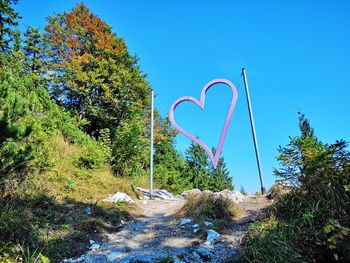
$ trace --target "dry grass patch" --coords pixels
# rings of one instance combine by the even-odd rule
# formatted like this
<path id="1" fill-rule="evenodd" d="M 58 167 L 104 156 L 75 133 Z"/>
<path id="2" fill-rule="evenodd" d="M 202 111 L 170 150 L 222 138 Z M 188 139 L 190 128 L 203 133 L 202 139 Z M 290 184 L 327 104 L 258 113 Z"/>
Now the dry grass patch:
<path id="1" fill-rule="evenodd" d="M 197 220 L 231 220 L 239 213 L 239 209 L 236 207 L 235 203 L 228 199 L 219 196 L 215 196 L 211 193 L 207 193 L 203 192 L 203 193 L 196 195 L 189 195 L 185 203 L 181 209 L 180 214 L 191 217 Z"/>

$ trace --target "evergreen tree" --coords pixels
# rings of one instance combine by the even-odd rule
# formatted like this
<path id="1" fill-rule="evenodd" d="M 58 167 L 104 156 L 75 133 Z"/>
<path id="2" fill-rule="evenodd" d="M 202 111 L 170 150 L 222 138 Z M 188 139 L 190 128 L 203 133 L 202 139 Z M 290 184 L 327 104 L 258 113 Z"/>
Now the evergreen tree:
<path id="1" fill-rule="evenodd" d="M 20 52 L 21 50 L 21 46 L 22 42 L 21 37 L 21 32 L 19 30 L 15 30 L 13 34 L 13 51 L 16 52 Z"/>
<path id="2" fill-rule="evenodd" d="M 212 189 L 216 189 L 216 191 L 227 189 L 233 190 L 234 188 L 232 181 L 232 178 L 226 166 L 226 163 L 223 156 L 222 155 L 219 160 L 218 164 L 216 168 L 211 167 L 211 175 L 210 188 Z M 213 152 L 215 152 L 215 149 L 213 149 Z"/>
<path id="3" fill-rule="evenodd" d="M 18 24 L 17 20 L 21 18 L 18 13 L 14 11 L 13 7 L 10 5 L 14 4 L 14 5 L 18 3 L 18 0 L 0 0 L 0 52 L 4 53 L 11 48 L 10 44 L 15 37 L 16 32 L 14 28 L 18 26 Z"/>
<path id="4" fill-rule="evenodd" d="M 188 149 L 186 151 L 187 177 L 188 176 L 190 177 L 190 181 L 193 185 L 193 187 L 201 189 L 201 190 L 208 189 L 208 181 L 210 174 L 209 161 L 208 157 L 203 149 L 196 143 L 192 142 Z"/>
<path id="5" fill-rule="evenodd" d="M 220 158 L 216 169 L 214 169 L 211 163 L 209 158 L 202 147 L 197 144 L 192 142 L 190 146 L 186 151 L 186 175 L 189 176 L 189 180 L 193 185 L 193 187 L 198 188 L 202 190 L 207 189 L 205 190 L 220 191 L 226 189 L 233 189 L 232 179 L 229 174 L 223 157 Z"/>
<path id="6" fill-rule="evenodd" d="M 179 193 L 187 189 L 193 188 L 187 177 L 183 175 L 184 161 L 181 154 L 178 153 L 175 148 L 175 136 L 176 134 L 173 128 L 171 128 L 169 120 L 166 118 L 162 118 L 159 116 L 156 120 L 156 126 L 155 124 L 156 131 L 155 133 L 156 135 L 154 147 L 155 151 L 154 159 L 155 169 L 155 178 L 157 183 L 160 187 L 168 190 L 175 193 Z"/>
<path id="7" fill-rule="evenodd" d="M 28 26 L 24 35 L 25 36 L 24 45 L 23 49 L 26 56 L 26 62 L 28 69 L 28 71 L 36 74 L 40 74 L 39 73 L 43 66 L 43 37 L 38 28 L 33 28 L 35 27 Z"/>

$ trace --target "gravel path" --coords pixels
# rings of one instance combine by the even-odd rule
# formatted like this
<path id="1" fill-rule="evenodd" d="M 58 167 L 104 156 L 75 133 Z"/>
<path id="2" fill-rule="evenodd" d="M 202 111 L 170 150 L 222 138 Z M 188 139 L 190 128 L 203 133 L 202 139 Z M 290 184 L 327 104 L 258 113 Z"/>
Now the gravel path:
<path id="1" fill-rule="evenodd" d="M 247 197 L 243 203 L 239 204 L 242 211 L 241 217 L 233 222 L 227 227 L 220 231 L 220 237 L 217 243 L 213 245 L 204 245 L 207 232 L 213 226 L 206 226 L 201 222 L 191 222 L 181 227 L 179 224 L 181 218 L 178 217 L 178 212 L 185 201 L 180 198 L 172 200 L 144 200 L 137 201 L 137 211 L 134 211 L 134 217 L 133 221 L 123 223 L 120 231 L 107 234 L 105 242 L 96 245 L 95 248 L 89 251 L 78 259 L 70 262 L 91 262 L 95 263 L 110 262 L 120 262 L 124 263 L 141 262 L 174 262 L 178 263 L 185 262 L 209 262 L 213 263 L 218 262 L 226 262 L 233 258 L 237 252 L 241 241 L 247 231 L 249 224 L 257 220 L 263 208 L 269 204 L 264 197 Z M 198 232 L 194 233 L 194 229 L 193 225 L 197 223 L 200 225 Z"/>

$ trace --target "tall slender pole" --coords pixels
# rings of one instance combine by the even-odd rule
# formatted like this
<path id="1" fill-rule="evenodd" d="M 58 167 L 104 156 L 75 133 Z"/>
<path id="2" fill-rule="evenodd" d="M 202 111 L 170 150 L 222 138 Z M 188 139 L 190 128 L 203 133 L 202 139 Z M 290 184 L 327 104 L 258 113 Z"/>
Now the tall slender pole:
<path id="1" fill-rule="evenodd" d="M 150 199 L 152 198 L 153 192 L 153 142 L 154 124 L 154 92 L 152 89 L 151 94 L 151 130 L 150 147 Z"/>
<path id="2" fill-rule="evenodd" d="M 258 145 L 255 128 L 254 121 L 254 119 L 251 104 L 249 90 L 246 72 L 245 68 L 242 68 L 242 73 L 244 80 L 246 95 L 249 113 L 250 119 L 251 127 L 253 138 L 257 163 L 259 174 L 260 181 L 261 185 L 261 190 L 262 194 L 265 194 L 266 192 L 264 185 L 263 177 L 261 167 L 260 158 L 259 154 Z"/>

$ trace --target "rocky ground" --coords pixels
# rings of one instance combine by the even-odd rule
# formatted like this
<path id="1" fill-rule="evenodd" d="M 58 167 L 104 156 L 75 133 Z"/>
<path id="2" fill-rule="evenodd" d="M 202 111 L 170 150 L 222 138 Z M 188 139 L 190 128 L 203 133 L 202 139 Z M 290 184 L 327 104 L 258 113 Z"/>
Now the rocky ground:
<path id="1" fill-rule="evenodd" d="M 161 197 L 154 200 L 148 200 L 146 192 L 141 196 L 142 200 L 136 200 L 137 209 L 133 213 L 133 220 L 128 222 L 122 222 L 119 231 L 106 234 L 104 242 L 95 242 L 91 240 L 90 249 L 86 254 L 76 259 L 69 259 L 64 261 L 69 262 L 89 262 L 93 263 L 112 262 L 121 262 L 125 263 L 140 262 L 173 262 L 177 263 L 184 262 L 224 262 L 231 261 L 235 256 L 240 247 L 242 239 L 246 233 L 250 224 L 259 218 L 270 203 L 264 196 L 245 196 L 236 200 L 237 206 L 241 209 L 241 213 L 234 221 L 230 222 L 224 227 L 219 230 L 209 221 L 197 222 L 189 218 L 180 218 L 179 211 L 186 199 L 181 196 L 175 198 L 170 195 L 167 198 L 168 193 L 159 193 L 165 197 Z"/>

